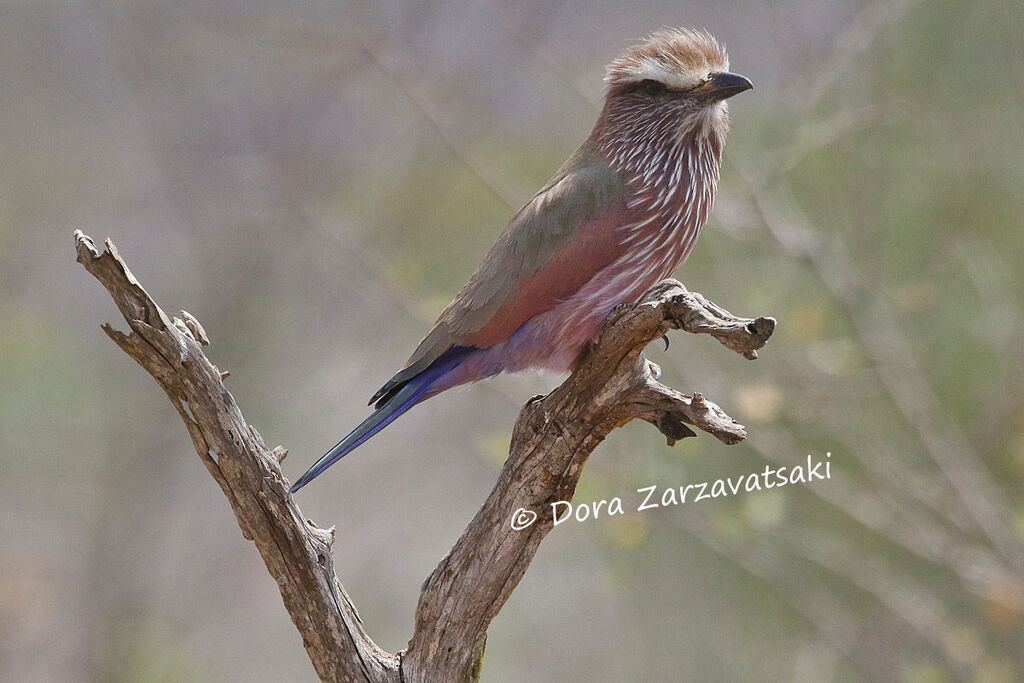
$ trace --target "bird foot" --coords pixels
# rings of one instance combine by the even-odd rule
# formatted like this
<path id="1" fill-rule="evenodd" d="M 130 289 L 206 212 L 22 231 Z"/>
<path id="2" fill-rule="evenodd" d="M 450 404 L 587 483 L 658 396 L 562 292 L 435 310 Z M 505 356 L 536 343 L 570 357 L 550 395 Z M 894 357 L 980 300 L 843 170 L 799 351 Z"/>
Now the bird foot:
<path id="1" fill-rule="evenodd" d="M 621 314 L 633 308 L 634 304 L 626 303 L 621 303 L 614 306 L 606 317 L 604 323 L 605 327 L 610 327 L 618 320 Z"/>

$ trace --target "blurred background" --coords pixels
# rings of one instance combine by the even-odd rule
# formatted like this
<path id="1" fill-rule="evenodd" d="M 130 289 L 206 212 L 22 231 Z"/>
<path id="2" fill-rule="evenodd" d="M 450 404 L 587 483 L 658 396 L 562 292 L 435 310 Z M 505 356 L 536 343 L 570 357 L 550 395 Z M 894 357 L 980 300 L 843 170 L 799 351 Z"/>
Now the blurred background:
<path id="1" fill-rule="evenodd" d="M 757 86 L 731 102 L 733 121 L 715 214 L 679 278 L 739 315 L 774 315 L 781 325 L 759 360 L 751 363 L 704 337 L 676 334 L 670 350 L 649 349 L 673 387 L 704 392 L 749 428 L 749 441 L 729 448 L 704 435 L 671 447 L 646 423 L 617 430 L 591 457 L 575 499 L 634 498 L 638 487 L 686 485 L 831 455 L 831 480 L 557 527 L 490 630 L 482 680 L 1013 681 L 1024 679 L 1024 267 L 1024 117 L 1024 14 L 1016 0 L 905 0 L 550 2 L 198 2 L 12 1 L 0 7 L 0 679 L 12 681 L 312 681 L 315 677 L 274 586 L 160 389 L 98 330 L 100 322 L 120 319 L 106 292 L 74 262 L 72 230 L 114 239 L 133 270 L 168 313 L 184 307 L 203 322 L 240 407 L 269 443 L 291 448 L 283 469 L 293 479 L 366 414 L 365 401 L 402 363 L 510 217 L 590 131 L 602 96 L 603 66 L 637 38 L 662 25 L 705 27 L 728 44 L 733 67 Z M 455 541 L 495 481 L 520 405 L 557 384 L 558 376 L 501 377 L 424 403 L 300 494 L 302 511 L 323 526 L 338 525 L 338 571 L 375 640 L 392 652 L 406 645 L 421 581 Z"/>

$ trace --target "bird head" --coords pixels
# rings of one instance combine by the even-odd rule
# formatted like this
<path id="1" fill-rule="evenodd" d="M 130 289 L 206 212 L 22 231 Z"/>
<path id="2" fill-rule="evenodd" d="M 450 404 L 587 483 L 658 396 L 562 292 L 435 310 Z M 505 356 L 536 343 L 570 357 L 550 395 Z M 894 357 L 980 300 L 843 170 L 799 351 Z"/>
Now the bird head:
<path id="1" fill-rule="evenodd" d="M 659 140 L 672 144 L 680 135 L 699 134 L 724 136 L 728 126 L 728 113 L 725 100 L 754 86 L 747 78 L 729 71 L 729 60 L 723 45 L 707 32 L 690 29 L 663 29 L 655 32 L 614 60 L 607 68 L 605 80 L 608 85 L 604 109 L 595 132 L 606 142 L 617 146 L 643 141 L 646 147 Z"/>

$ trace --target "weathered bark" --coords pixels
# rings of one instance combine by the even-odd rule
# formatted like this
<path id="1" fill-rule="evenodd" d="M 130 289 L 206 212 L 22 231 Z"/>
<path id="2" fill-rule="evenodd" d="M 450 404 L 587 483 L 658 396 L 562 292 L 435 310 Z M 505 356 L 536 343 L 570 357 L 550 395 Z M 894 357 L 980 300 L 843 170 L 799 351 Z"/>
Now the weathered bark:
<path id="1" fill-rule="evenodd" d="M 672 442 L 695 434 L 689 424 L 731 445 L 745 438 L 744 428 L 697 392 L 691 398 L 657 382 L 658 369 L 640 354 L 646 344 L 673 329 L 710 334 L 727 347 L 753 360 L 773 332 L 773 318 L 740 319 L 669 279 L 655 287 L 638 304 L 621 307 L 610 315 L 604 331 L 572 375 L 549 395 L 529 400 L 516 422 L 508 458 L 489 497 L 449 553 L 425 582 L 416 612 L 414 633 L 407 650 L 393 655 L 382 650 L 366 634 L 355 608 L 335 574 L 331 547 L 335 534 L 303 519 L 279 467 L 287 449 L 269 449 L 254 428 L 246 423 L 219 371 L 202 350 L 210 342 L 199 322 L 184 310 L 179 317 L 168 317 L 135 279 L 109 240 L 102 253 L 88 236 L 75 231 L 78 261 L 107 288 L 131 329 L 127 334 L 103 325 L 104 331 L 160 384 L 183 419 L 198 454 L 229 500 L 244 536 L 254 542 L 274 580 L 319 677 L 328 681 L 384 681 L 425 682 L 475 680 L 479 675 L 487 628 L 523 575 L 543 538 L 552 529 L 551 502 L 571 499 L 587 457 L 609 432 L 637 417 L 653 424 Z"/>

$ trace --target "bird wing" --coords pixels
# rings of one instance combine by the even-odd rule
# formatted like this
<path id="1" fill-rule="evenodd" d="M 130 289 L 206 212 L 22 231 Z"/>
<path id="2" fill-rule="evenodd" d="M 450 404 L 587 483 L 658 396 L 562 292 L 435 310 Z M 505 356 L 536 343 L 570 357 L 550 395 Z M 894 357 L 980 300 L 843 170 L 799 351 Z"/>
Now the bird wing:
<path id="1" fill-rule="evenodd" d="M 510 221 L 488 253 L 482 264 L 443 312 L 402 369 L 375 396 L 371 403 L 425 369 L 447 351 L 456 347 L 487 347 L 506 339 L 530 318 L 552 308 L 574 292 L 618 255 L 618 239 L 614 232 L 625 220 L 625 181 L 586 143 L 570 157 L 559 171 Z"/>

